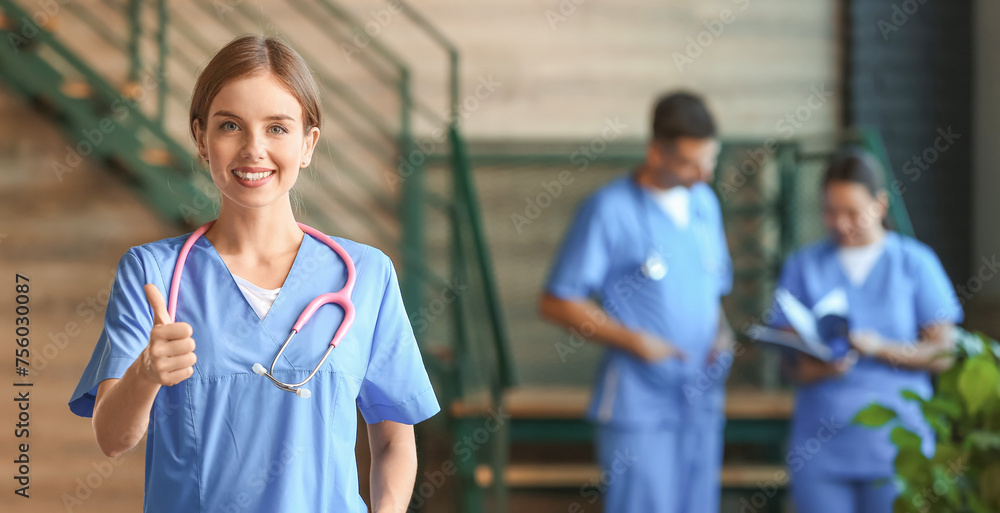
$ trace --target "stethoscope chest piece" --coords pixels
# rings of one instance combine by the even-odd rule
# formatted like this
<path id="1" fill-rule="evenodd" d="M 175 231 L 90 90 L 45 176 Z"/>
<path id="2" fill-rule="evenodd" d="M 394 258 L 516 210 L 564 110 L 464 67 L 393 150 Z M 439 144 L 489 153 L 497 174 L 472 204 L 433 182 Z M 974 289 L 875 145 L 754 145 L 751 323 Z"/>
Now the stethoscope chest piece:
<path id="1" fill-rule="evenodd" d="M 651 252 L 647 257 L 641 269 L 644 275 L 650 279 L 656 281 L 662 280 L 666 275 L 668 271 L 668 266 L 661 256 L 658 252 Z"/>
<path id="2" fill-rule="evenodd" d="M 347 275 L 346 283 L 339 291 L 322 294 L 311 301 L 299 316 L 290 333 L 273 358 L 270 369 L 259 363 L 254 363 L 251 369 L 254 373 L 269 378 L 277 388 L 294 393 L 300 398 L 310 398 L 311 392 L 303 387 L 320 369 L 333 349 L 340 343 L 353 323 L 355 315 L 355 311 L 351 296 L 355 282 L 355 267 L 348 253 L 335 241 L 321 232 L 302 223 L 296 223 L 305 233 L 318 239 L 327 245 L 342 258 L 345 264 Z M 297 334 L 320 307 L 330 303 L 338 305 L 344 312 L 344 317 L 322 357 L 318 363 L 303 381 L 296 383 L 286 383 L 277 379 L 274 375 L 274 366 L 293 337 Z M 175 318 L 177 301 L 181 277 L 188 254 L 195 241 L 205 233 L 216 221 L 212 220 L 195 230 L 183 246 L 176 263 L 172 280 L 168 311 L 172 323 Z"/>

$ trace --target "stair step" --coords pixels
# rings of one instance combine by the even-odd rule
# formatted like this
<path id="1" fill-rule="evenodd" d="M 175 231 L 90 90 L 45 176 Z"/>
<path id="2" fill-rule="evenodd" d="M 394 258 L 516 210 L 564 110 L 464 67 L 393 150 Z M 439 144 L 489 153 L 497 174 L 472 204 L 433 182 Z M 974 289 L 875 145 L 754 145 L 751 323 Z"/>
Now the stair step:
<path id="1" fill-rule="evenodd" d="M 585 387 L 531 386 L 511 388 L 504 395 L 504 412 L 515 419 L 584 419 L 590 399 L 590 389 Z M 794 407 L 793 394 L 786 391 L 765 391 L 753 389 L 736 389 L 728 391 L 725 409 L 726 417 L 730 419 L 762 420 L 773 419 L 790 419 Z M 452 403 L 451 408 L 452 415 L 458 418 L 488 416 L 491 407 L 480 402 L 469 402 L 460 400 Z"/>
<path id="2" fill-rule="evenodd" d="M 89 83 L 82 81 L 67 81 L 62 84 L 61 89 L 62 93 L 71 98 L 80 99 L 86 99 L 91 97 L 92 93 L 92 88 Z"/>
<path id="3" fill-rule="evenodd" d="M 142 151 L 141 156 L 142 160 L 148 164 L 166 167 L 172 164 L 172 158 L 169 152 L 163 149 L 155 148 L 147 148 Z"/>
<path id="4" fill-rule="evenodd" d="M 576 488 L 601 481 L 601 472 L 597 465 L 590 463 L 567 464 L 516 463 L 505 466 L 504 479 L 506 485 L 513 488 Z M 788 486 L 788 472 L 783 465 L 732 464 L 723 466 L 721 473 L 721 483 L 723 488 L 751 488 L 759 486 L 759 483 L 767 483 L 782 488 Z M 475 481 L 479 487 L 489 487 L 493 482 L 493 470 L 489 465 L 481 464 L 475 470 Z"/>

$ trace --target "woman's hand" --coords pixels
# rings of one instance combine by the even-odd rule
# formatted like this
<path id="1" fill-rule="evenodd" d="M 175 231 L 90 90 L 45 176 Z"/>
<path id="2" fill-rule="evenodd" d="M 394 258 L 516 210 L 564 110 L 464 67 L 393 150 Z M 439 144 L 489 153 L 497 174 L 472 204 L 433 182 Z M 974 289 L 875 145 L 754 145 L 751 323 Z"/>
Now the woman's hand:
<path id="1" fill-rule="evenodd" d="M 171 323 L 163 296 L 155 285 L 147 284 L 144 288 L 149 304 L 154 312 L 154 325 L 150 332 L 149 343 L 139 356 L 137 362 L 140 376 L 155 384 L 171 386 L 191 377 L 194 371 L 193 367 L 197 359 L 195 353 L 195 342 L 192 337 L 193 331 L 190 324 L 183 322 Z"/>
<path id="2" fill-rule="evenodd" d="M 795 376 L 795 381 L 801 384 L 811 384 L 826 379 L 842 376 L 848 373 L 858 361 L 859 355 L 856 350 L 850 350 L 842 359 L 832 362 L 826 362 L 807 355 L 799 355 L 797 359 L 797 364 Z"/>
<path id="3" fill-rule="evenodd" d="M 849 338 L 850 343 L 862 356 L 874 357 L 879 355 L 886 346 L 884 339 L 876 331 L 866 330 L 855 331 L 850 333 Z"/>
<path id="4" fill-rule="evenodd" d="M 98 444 L 105 455 L 115 457 L 135 447 L 147 431 L 151 410 L 157 394 L 162 385 L 172 385 L 190 377 L 195 363 L 194 342 L 191 338 L 192 328 L 188 323 L 170 323 L 169 316 L 162 296 L 154 284 L 146 284 L 144 290 L 154 314 L 154 325 L 151 331 L 148 345 L 128 368 L 121 378 L 109 378 L 101 381 L 96 395 L 92 421 Z"/>

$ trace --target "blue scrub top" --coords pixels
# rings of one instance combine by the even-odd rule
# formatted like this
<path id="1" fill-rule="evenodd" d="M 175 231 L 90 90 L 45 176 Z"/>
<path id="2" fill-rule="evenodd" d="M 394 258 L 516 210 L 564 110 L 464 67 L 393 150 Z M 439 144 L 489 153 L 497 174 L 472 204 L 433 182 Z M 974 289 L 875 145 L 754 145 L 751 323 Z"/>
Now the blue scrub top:
<path id="1" fill-rule="evenodd" d="M 721 297 L 732 289 L 732 268 L 718 200 L 709 186 L 700 182 L 691 188 L 691 217 L 688 229 L 679 229 L 646 189 L 637 183 L 628 172 L 593 193 L 579 205 L 550 272 L 546 287 L 548 294 L 567 300 L 597 298 L 608 315 L 631 330 L 643 330 L 667 339 L 687 353 L 686 363 L 672 357 L 650 364 L 623 350 L 606 348 L 599 364 L 588 416 L 593 421 L 610 426 L 631 427 L 675 427 L 691 403 L 715 412 L 721 411 L 722 394 L 702 397 L 704 385 L 695 383 L 718 333 Z M 641 270 L 651 251 L 658 251 L 668 270 L 663 280 L 651 280 Z M 684 395 L 694 389 L 696 399 Z"/>
<path id="2" fill-rule="evenodd" d="M 181 280 L 176 319 L 192 325 L 198 359 L 192 377 L 174 386 L 161 386 L 152 408 L 146 442 L 144 513 L 265 511 L 278 512 L 325 511 L 368 512 L 359 490 L 355 453 L 358 407 L 368 424 L 388 420 L 414 425 L 440 411 L 403 305 L 395 271 L 390 259 L 376 248 L 333 236 L 356 264 L 356 284 L 351 298 L 357 310 L 353 326 L 308 385 L 313 397 L 304 399 L 275 387 L 269 380 L 250 371 L 256 361 L 268 366 L 305 306 L 318 295 L 339 290 L 346 282 L 346 266 L 328 245 L 306 234 L 282 288 L 263 321 L 246 300 L 221 257 L 205 237 L 200 237 L 191 249 Z M 91 417 L 98 384 L 106 378 L 120 378 L 147 345 L 153 317 L 142 287 L 149 282 L 156 285 L 166 298 L 178 252 L 191 233 L 130 248 L 120 260 L 99 341 L 68 406 L 74 414 Z M 304 379 L 320 359 L 344 315 L 338 305 L 323 305 L 290 344 L 275 367 L 275 376 L 287 383 Z"/>
<path id="3" fill-rule="evenodd" d="M 889 427 L 874 429 L 849 424 L 855 414 L 873 400 L 895 409 L 904 425 L 922 436 L 924 453 L 932 454 L 935 446 L 934 433 L 924 421 L 917 403 L 900 398 L 901 390 L 910 389 L 924 397 L 931 397 L 932 386 L 927 372 L 895 367 L 879 359 L 862 357 L 846 375 L 797 388 L 789 463 L 793 473 L 807 465 L 813 470 L 848 477 L 865 478 L 891 476 L 896 449 L 889 439 Z M 959 323 L 964 316 L 957 296 L 938 258 L 928 246 L 914 239 L 888 231 L 883 252 L 862 284 L 855 286 L 848 279 L 837 256 L 837 246 L 829 238 L 804 247 L 786 260 L 779 284 L 809 307 L 838 286 L 846 291 L 849 308 L 848 321 L 851 330 L 871 330 L 890 340 L 912 344 L 918 340 L 920 328 L 944 322 Z M 789 326 L 779 306 L 773 305 L 775 327 Z"/>

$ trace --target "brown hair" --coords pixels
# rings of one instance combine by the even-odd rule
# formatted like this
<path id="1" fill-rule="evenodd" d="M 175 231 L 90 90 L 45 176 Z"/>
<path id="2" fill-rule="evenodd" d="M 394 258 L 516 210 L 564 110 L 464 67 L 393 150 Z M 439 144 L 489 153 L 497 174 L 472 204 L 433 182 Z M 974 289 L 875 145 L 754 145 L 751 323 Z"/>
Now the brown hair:
<path id="1" fill-rule="evenodd" d="M 884 171 L 881 165 L 875 157 L 866 150 L 856 147 L 848 147 L 835 154 L 831 159 L 823 176 L 822 185 L 824 189 L 832 182 L 849 182 L 863 185 L 874 198 L 881 192 L 885 191 Z"/>
<path id="2" fill-rule="evenodd" d="M 211 103 L 220 90 L 231 81 L 259 74 L 270 73 L 299 101 L 303 112 L 303 127 L 305 132 L 314 127 L 320 127 L 322 118 L 320 107 L 319 88 L 311 71 L 301 56 L 287 44 L 275 38 L 251 34 L 238 37 L 229 43 L 214 56 L 199 76 L 195 84 L 190 107 L 189 126 L 193 138 L 198 142 L 193 126 L 196 119 L 203 130 L 207 128 L 206 121 Z"/>

